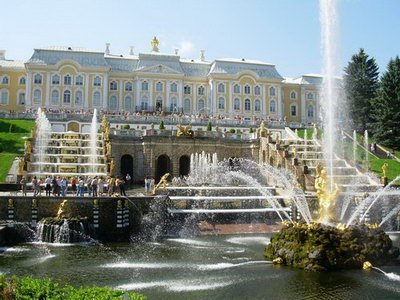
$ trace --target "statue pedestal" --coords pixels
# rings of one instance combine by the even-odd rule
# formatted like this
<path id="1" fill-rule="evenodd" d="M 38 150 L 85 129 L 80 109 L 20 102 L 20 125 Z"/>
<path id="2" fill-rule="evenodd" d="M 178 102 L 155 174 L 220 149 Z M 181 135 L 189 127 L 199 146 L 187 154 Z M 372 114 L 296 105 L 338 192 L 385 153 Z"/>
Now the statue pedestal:
<path id="1" fill-rule="evenodd" d="M 385 188 L 386 185 L 387 187 L 388 182 L 388 178 L 386 177 L 381 177 L 381 182 Z"/>

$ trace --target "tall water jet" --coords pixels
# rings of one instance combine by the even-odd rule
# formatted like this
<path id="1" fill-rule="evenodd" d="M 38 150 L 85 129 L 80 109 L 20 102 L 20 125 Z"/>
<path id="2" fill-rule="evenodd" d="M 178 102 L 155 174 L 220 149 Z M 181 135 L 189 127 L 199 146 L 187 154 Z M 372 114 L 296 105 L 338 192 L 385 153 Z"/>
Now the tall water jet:
<path id="1" fill-rule="evenodd" d="M 369 131 L 365 130 L 364 135 L 364 139 L 365 161 L 365 167 L 368 172 L 369 169 L 369 141 L 368 132 Z"/>
<path id="2" fill-rule="evenodd" d="M 336 109 L 338 98 L 338 94 L 336 80 L 335 76 L 338 74 L 338 51 L 337 26 L 338 22 L 337 13 L 337 0 L 320 0 L 320 12 L 321 34 L 321 39 L 323 66 L 322 71 L 323 77 L 323 81 L 321 93 L 321 101 L 323 112 L 324 136 L 324 153 L 327 164 L 328 172 L 330 179 L 330 189 L 332 192 L 334 184 L 332 179 L 333 175 L 334 147 L 336 136 L 335 128 L 337 130 Z"/>
<path id="3" fill-rule="evenodd" d="M 354 166 L 356 166 L 357 158 L 357 137 L 356 130 L 354 130 L 353 133 L 353 156 Z"/>
<path id="4" fill-rule="evenodd" d="M 97 172 L 97 138 L 98 134 L 97 113 L 97 109 L 94 109 L 93 117 L 92 119 L 90 131 L 90 160 L 89 158 L 90 166 L 90 170 L 93 175 Z"/>
<path id="5" fill-rule="evenodd" d="M 36 125 L 36 148 L 39 165 L 39 178 L 42 173 L 42 164 L 44 161 L 44 157 L 47 151 L 49 142 L 49 138 L 51 131 L 51 125 L 44 112 L 43 112 L 40 107 L 37 112 Z"/>

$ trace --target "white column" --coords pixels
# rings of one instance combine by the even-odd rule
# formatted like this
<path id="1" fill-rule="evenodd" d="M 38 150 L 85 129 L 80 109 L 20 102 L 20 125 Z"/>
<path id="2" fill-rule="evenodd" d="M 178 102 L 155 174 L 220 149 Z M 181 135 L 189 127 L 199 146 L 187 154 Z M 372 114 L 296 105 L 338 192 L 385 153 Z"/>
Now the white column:
<path id="1" fill-rule="evenodd" d="M 136 103 L 135 107 L 135 111 L 140 105 L 140 96 L 141 84 L 141 80 L 137 79 L 136 84 L 136 98 L 135 103 Z"/>
<path id="2" fill-rule="evenodd" d="M 90 107 L 89 106 L 89 89 L 90 79 L 89 81 L 90 75 L 86 73 L 85 78 L 84 96 L 84 97 L 82 105 L 86 110 L 86 108 L 92 108 L 93 110 L 93 102 L 92 102 Z"/>
<path id="3" fill-rule="evenodd" d="M 25 107 L 28 108 L 32 107 L 31 106 L 32 101 L 31 97 L 32 93 L 32 73 L 30 72 L 27 73 L 26 90 Z"/>
<path id="4" fill-rule="evenodd" d="M 301 122 L 306 122 L 307 119 L 306 114 L 306 101 L 305 88 L 303 87 L 301 87 L 300 99 L 301 115 Z"/>
<path id="5" fill-rule="evenodd" d="M 102 98 L 103 104 L 102 106 L 105 111 L 109 110 L 108 109 L 108 86 L 109 84 L 108 79 L 108 75 L 106 72 L 103 77 L 102 84 L 103 82 L 103 96 Z"/>
<path id="6" fill-rule="evenodd" d="M 50 72 L 47 72 L 46 75 L 46 89 L 45 102 L 45 106 L 47 109 L 50 105 L 50 89 L 51 79 Z"/>
<path id="7" fill-rule="evenodd" d="M 124 88 L 123 85 L 123 80 L 121 79 L 118 84 L 119 86 L 119 101 L 117 101 L 121 104 L 119 106 L 118 104 L 119 110 L 123 110 L 124 108 L 123 102 L 124 104 L 123 93 Z"/>

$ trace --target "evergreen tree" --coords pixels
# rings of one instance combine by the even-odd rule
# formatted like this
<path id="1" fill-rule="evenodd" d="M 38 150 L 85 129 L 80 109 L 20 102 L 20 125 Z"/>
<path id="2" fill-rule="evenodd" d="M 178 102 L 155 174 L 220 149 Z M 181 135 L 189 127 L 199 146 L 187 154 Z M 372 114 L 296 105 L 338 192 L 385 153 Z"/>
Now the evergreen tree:
<path id="1" fill-rule="evenodd" d="M 353 126 L 357 129 L 364 131 L 369 123 L 372 121 L 370 113 L 372 108 L 371 104 L 376 97 L 379 86 L 379 70 L 374 58 L 370 58 L 361 47 L 358 53 L 353 55 L 345 70 L 344 80 L 344 84 L 349 111 L 349 115 L 353 122 Z"/>
<path id="2" fill-rule="evenodd" d="M 374 135 L 379 143 L 384 144 L 382 145 L 396 149 L 400 149 L 400 73 L 400 59 L 397 55 L 396 59 L 391 59 L 388 65 L 387 71 L 381 76 L 381 87 L 377 97 L 373 104 L 374 111 L 373 115 L 374 121 Z"/>

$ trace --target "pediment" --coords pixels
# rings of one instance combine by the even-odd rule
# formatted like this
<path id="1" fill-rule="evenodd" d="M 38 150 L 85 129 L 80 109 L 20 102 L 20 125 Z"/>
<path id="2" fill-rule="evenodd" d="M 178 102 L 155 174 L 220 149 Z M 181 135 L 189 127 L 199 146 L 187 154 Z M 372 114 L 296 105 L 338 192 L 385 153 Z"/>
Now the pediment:
<path id="1" fill-rule="evenodd" d="M 164 65 L 160 64 L 156 65 L 142 68 L 137 71 L 147 73 L 168 74 L 182 74 L 182 73 L 174 69 Z"/>

